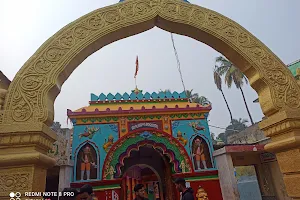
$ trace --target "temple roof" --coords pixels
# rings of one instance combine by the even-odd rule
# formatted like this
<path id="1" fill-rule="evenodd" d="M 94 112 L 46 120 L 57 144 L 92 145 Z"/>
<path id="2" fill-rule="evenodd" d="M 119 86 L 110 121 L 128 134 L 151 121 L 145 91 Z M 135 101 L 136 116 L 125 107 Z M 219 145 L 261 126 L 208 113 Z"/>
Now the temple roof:
<path id="1" fill-rule="evenodd" d="M 67 114 L 70 118 L 71 116 L 88 115 L 105 115 L 126 114 L 153 113 L 162 113 L 169 112 L 167 113 L 188 112 L 203 112 L 205 113 L 211 111 L 211 105 L 202 105 L 195 103 L 190 103 L 186 96 L 185 92 L 180 93 L 174 92 L 173 93 L 167 92 L 160 92 L 158 93 L 154 92 L 151 94 L 147 92 L 143 95 L 142 91 L 137 92 L 133 91 L 130 95 L 125 92 L 122 96 L 118 93 L 115 95 L 110 94 L 106 95 L 102 93 L 98 96 L 94 94 L 91 94 L 91 98 L 90 105 L 79 109 L 74 111 L 68 110 Z"/>
<path id="2" fill-rule="evenodd" d="M 91 96 L 90 104 L 93 104 L 97 102 L 117 103 L 124 102 L 141 100 L 148 101 L 154 101 L 159 100 L 163 101 L 168 100 L 168 101 L 175 100 L 188 100 L 185 92 L 177 93 L 179 92 L 160 92 L 158 93 L 154 92 L 151 94 L 147 92 L 143 95 L 142 90 L 135 89 L 129 94 L 125 92 L 122 96 L 120 93 L 118 93 L 114 95 L 110 93 L 106 95 L 102 93 L 98 96 L 92 93 Z"/>

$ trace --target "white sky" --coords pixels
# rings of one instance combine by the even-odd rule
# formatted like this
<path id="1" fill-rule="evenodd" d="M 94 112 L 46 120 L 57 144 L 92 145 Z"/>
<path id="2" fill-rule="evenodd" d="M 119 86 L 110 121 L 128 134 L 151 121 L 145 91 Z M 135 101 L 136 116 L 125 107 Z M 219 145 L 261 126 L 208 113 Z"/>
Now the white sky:
<path id="1" fill-rule="evenodd" d="M 105 93 L 130 92 L 134 87 L 135 57 L 139 55 L 140 69 L 137 79 L 139 88 L 145 91 L 152 92 L 161 89 L 171 89 L 179 92 L 183 90 L 176 64 L 169 33 L 156 28 L 132 37 L 118 41 L 101 49 L 86 59 L 73 73 L 63 86 L 62 90 L 55 102 L 55 120 L 66 126 L 66 109 L 73 110 L 87 105 L 90 98 L 90 93 L 100 94 L 101 92 Z M 83 15 L 101 7 L 117 3 L 117 0 L 15 0 L 1 0 L 0 13 L 0 69 L 12 80 L 17 72 L 31 55 L 51 36 L 64 26 Z M 299 39 L 300 29 L 298 25 L 300 17 L 299 9 L 300 5 L 300 0 L 252 0 L 244 1 L 234 0 L 190 0 L 190 2 L 216 11 L 236 21 L 252 33 L 270 48 L 284 63 L 288 64 L 300 58 L 300 44 Z M 212 70 L 215 58 L 220 54 L 208 46 L 186 37 L 175 35 L 175 40 L 187 89 L 192 89 L 201 95 L 208 97 L 213 104 L 213 108 L 210 114 L 210 124 L 225 127 L 229 124 L 229 117 L 227 109 L 221 94 L 214 86 Z M 232 110 L 234 118 L 248 118 L 239 90 L 233 88 L 229 90 L 225 88 L 225 94 Z M 256 93 L 250 86 L 245 86 L 244 91 L 252 114 L 255 121 L 260 121 L 263 115 L 259 105 L 251 102 L 258 97 Z M 218 133 L 223 130 L 211 128 L 211 132 Z"/>

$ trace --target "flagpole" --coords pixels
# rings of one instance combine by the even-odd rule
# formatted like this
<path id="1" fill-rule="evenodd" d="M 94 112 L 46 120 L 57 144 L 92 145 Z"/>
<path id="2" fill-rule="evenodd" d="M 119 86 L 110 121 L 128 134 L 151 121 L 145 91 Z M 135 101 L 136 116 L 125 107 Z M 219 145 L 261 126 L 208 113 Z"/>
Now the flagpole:
<path id="1" fill-rule="evenodd" d="M 138 71 L 139 67 L 138 56 L 136 58 L 136 68 L 134 77 L 135 79 L 135 86 L 136 88 L 134 89 L 137 89 L 137 83 L 136 78 Z"/>

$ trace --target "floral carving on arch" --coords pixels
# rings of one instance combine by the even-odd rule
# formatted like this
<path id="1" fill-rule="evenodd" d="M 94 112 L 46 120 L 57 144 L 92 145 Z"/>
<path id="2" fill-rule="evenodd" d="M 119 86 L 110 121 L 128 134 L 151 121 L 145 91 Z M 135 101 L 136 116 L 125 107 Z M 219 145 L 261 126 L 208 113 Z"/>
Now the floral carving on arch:
<path id="1" fill-rule="evenodd" d="M 150 29 L 156 25 L 165 30 L 188 36 L 205 43 L 224 54 L 244 72 L 249 79 L 253 88 L 258 92 L 263 111 L 266 115 L 270 115 L 280 110 L 300 109 L 300 87 L 286 67 L 270 50 L 251 34 L 235 22 L 222 15 L 208 9 L 179 0 L 131 0 L 96 10 L 82 17 L 63 28 L 43 44 L 18 72 L 10 86 L 4 104 L 4 112 L 0 113 L 0 123 L 6 124 L 19 123 L 42 123 L 51 124 L 54 118 L 53 103 L 63 83 L 77 66 L 88 56 L 97 50 L 110 43 L 118 40 Z"/>

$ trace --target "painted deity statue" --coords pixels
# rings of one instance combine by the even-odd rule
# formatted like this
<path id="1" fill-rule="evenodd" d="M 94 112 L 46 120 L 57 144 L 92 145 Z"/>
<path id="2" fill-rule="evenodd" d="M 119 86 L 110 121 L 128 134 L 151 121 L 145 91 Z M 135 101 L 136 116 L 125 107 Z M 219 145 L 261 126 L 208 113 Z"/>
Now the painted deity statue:
<path id="1" fill-rule="evenodd" d="M 180 164 L 181 170 L 182 168 L 182 173 L 185 173 L 186 171 L 186 166 L 184 160 L 182 160 Z"/>
<path id="2" fill-rule="evenodd" d="M 114 175 L 116 172 L 113 166 L 111 166 L 107 169 L 106 170 L 105 175 L 106 179 L 114 180 L 112 179 L 114 179 Z"/>
<path id="3" fill-rule="evenodd" d="M 200 186 L 199 186 L 197 190 L 196 196 L 197 200 L 209 200 L 208 197 L 208 195 L 206 191 Z"/>
<path id="4" fill-rule="evenodd" d="M 105 138 L 105 144 L 104 142 L 103 149 L 106 151 L 104 152 L 108 152 L 110 148 L 114 143 L 114 138 L 111 134 L 108 138 L 107 142 Z"/>
<path id="5" fill-rule="evenodd" d="M 181 143 L 184 147 L 186 145 L 188 141 L 184 138 L 181 131 L 178 131 L 177 134 L 177 138 Z"/>
<path id="6" fill-rule="evenodd" d="M 207 169 L 206 158 L 204 152 L 204 146 L 202 138 L 197 138 L 195 141 L 193 148 L 193 157 L 195 157 L 196 163 L 195 162 L 196 166 L 196 169 L 199 170 L 201 169 L 200 165 L 201 161 L 204 167 L 204 169 Z"/>
<path id="7" fill-rule="evenodd" d="M 154 185 L 154 188 L 155 200 L 160 200 L 159 190 L 159 186 L 156 182 Z"/>
<path id="8" fill-rule="evenodd" d="M 91 179 L 90 178 L 90 176 L 91 166 L 96 167 L 94 160 L 92 156 L 91 151 L 89 146 L 86 146 L 83 150 L 83 152 L 81 156 L 81 180 L 83 180 L 84 174 L 86 171 L 87 180 Z"/>

